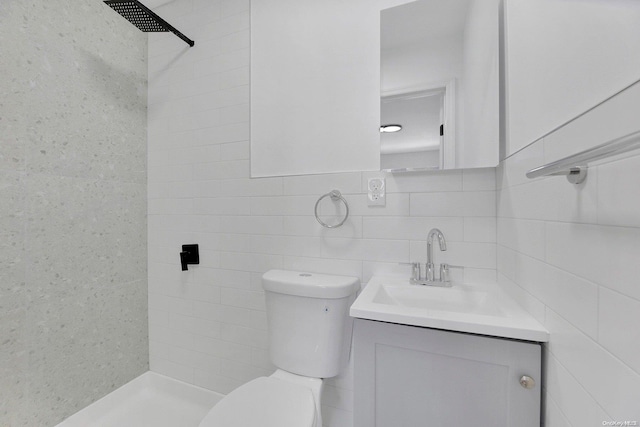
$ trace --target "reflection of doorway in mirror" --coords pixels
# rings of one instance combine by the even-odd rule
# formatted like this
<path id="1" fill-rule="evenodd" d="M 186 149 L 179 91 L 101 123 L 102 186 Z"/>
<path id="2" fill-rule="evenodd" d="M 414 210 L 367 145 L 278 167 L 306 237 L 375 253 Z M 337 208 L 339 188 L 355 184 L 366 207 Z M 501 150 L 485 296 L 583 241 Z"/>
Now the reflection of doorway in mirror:
<path id="1" fill-rule="evenodd" d="M 416 88 L 409 88 L 383 93 L 381 99 L 381 169 L 389 171 L 439 169 L 443 169 L 455 162 L 455 152 L 453 119 L 455 110 L 454 82 L 450 81 Z M 390 124 L 398 124 L 402 128 L 395 132 L 384 131 L 382 127 Z"/>
<path id="2" fill-rule="evenodd" d="M 455 109 L 448 108 L 449 93 L 448 89 L 445 104 L 445 115 L 451 122 L 445 129 L 442 147 L 440 168 L 445 169 L 477 167 L 492 167 L 497 165 L 499 136 L 499 21 L 501 0 L 416 0 L 382 10 L 380 14 L 380 51 L 381 97 L 386 97 L 391 90 L 397 94 L 438 87 L 432 82 L 455 81 Z M 433 168 L 433 162 L 418 168 L 412 162 L 404 166 L 395 164 L 393 169 L 400 171 Z M 382 153 L 382 167 L 388 169 L 384 162 Z M 417 161 L 417 154 L 410 159 Z"/>

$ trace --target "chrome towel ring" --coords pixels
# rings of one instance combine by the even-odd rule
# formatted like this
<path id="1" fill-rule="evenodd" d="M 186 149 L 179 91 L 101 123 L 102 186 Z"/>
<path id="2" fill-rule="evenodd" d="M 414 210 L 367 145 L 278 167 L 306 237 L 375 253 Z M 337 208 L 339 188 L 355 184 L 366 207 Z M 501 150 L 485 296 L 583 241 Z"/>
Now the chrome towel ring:
<path id="1" fill-rule="evenodd" d="M 323 195 L 318 199 L 315 205 L 315 216 L 317 220 L 323 227 L 328 228 L 336 228 L 342 226 L 346 221 L 349 215 L 349 206 L 346 200 L 338 190 L 332 190 L 331 192 Z M 318 207 L 321 201 L 326 197 L 330 197 L 332 201 L 336 201 L 340 200 L 345 204 L 346 212 L 344 218 L 338 224 L 332 225 L 327 224 L 321 220 L 318 214 Z"/>

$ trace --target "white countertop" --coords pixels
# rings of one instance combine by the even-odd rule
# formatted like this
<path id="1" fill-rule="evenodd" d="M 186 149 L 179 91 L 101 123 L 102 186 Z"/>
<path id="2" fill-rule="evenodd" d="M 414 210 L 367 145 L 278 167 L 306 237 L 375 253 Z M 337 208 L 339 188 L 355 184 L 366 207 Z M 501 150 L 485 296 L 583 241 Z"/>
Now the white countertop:
<path id="1" fill-rule="evenodd" d="M 374 276 L 368 283 L 351 307 L 350 315 L 357 318 L 438 329 L 539 342 L 547 342 L 549 338 L 548 331 L 495 284 L 455 284 L 451 287 L 436 287 L 409 284 L 408 279 L 403 279 Z"/>

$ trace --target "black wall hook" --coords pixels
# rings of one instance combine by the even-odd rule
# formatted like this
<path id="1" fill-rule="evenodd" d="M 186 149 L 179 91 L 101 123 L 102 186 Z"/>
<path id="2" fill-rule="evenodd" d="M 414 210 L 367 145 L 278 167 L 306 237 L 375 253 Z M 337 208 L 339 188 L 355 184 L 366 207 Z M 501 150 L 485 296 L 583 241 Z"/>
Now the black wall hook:
<path id="1" fill-rule="evenodd" d="M 180 252 L 180 256 L 181 264 L 182 271 L 188 271 L 188 264 L 199 264 L 199 249 L 198 244 L 187 244 L 182 246 L 182 252 Z"/>

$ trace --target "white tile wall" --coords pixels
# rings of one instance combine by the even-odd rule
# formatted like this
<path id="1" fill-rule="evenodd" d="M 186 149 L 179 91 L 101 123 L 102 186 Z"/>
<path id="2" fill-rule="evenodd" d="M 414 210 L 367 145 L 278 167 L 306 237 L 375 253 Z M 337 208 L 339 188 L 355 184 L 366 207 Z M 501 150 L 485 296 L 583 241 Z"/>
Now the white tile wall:
<path id="1" fill-rule="evenodd" d="M 640 205 L 635 183 L 640 175 L 640 156 L 617 160 L 591 168 L 587 182 L 575 188 L 560 177 L 526 180 L 524 171 L 592 144 L 603 129 L 614 129 L 604 136 L 638 129 L 632 111 L 638 111 L 638 87 L 504 161 L 499 170 L 497 195 L 493 169 L 387 176 L 387 207 L 367 207 L 365 194 L 367 179 L 376 173 L 356 173 L 260 179 L 249 179 L 249 0 L 180 0 L 165 4 L 158 0 L 156 10 L 197 41 L 191 50 L 172 35 L 151 35 L 149 66 L 149 303 L 151 369 L 224 393 L 256 376 L 271 374 L 266 337 L 266 320 L 259 276 L 270 267 L 359 276 L 364 282 L 374 274 L 409 274 L 396 262 L 423 259 L 427 229 L 438 226 L 446 233 L 450 250 L 435 256 L 466 266 L 465 279 L 495 280 L 497 263 L 499 283 L 551 331 L 552 340 L 546 349 L 545 413 L 547 426 L 600 426 L 603 419 L 640 420 L 640 351 L 636 329 L 639 305 Z M 323 414 L 326 426 L 351 426 L 352 374 L 350 369 L 327 383 Z M 338 230 L 320 228 L 312 214 L 316 197 L 336 187 L 342 191 L 352 207 L 349 221 Z M 178 253 L 181 243 L 201 243 L 202 264 L 186 272 L 179 272 Z"/>
<path id="2" fill-rule="evenodd" d="M 496 280 L 496 220 L 495 169 L 387 176 L 387 207 L 368 207 L 366 200 L 367 178 L 376 174 L 354 173 L 255 179 L 249 178 L 249 49 L 249 0 L 178 0 L 168 3 L 158 0 L 150 4 L 157 12 L 196 41 L 192 49 L 171 34 L 150 34 L 149 53 L 149 258 L 150 356 L 151 369 L 225 394 L 253 377 L 270 374 L 274 368 L 268 359 L 265 305 L 259 277 L 268 269 L 281 268 L 357 276 L 364 281 L 379 273 L 409 276 L 409 269 L 396 263 L 425 259 L 427 230 L 436 226 L 444 231 L 450 250 L 435 257 L 468 266 L 462 275 L 473 280 Z M 352 375 L 350 367 L 341 376 L 327 381 L 323 410 L 325 426 L 352 426 Z M 312 214 L 317 197 L 335 188 L 341 190 L 350 204 L 351 216 L 343 227 L 333 230 L 322 228 Z M 200 243 L 201 264 L 181 273 L 178 253 L 183 243 Z M 328 222 L 336 211 L 329 202 L 321 206 Z"/>
<path id="3" fill-rule="evenodd" d="M 590 167 L 587 182 L 577 186 L 568 183 L 563 176 L 526 180 L 525 173 L 528 169 L 640 129 L 636 114 L 640 109 L 640 83 L 620 95 L 504 161 L 497 172 L 498 194 L 498 282 L 532 314 L 546 325 L 551 334 L 551 342 L 545 347 L 546 371 L 544 396 L 546 425 L 575 427 L 603 425 L 603 421 L 640 421 L 640 337 L 637 326 L 640 319 L 640 263 L 640 201 L 637 184 L 640 179 L 640 159 L 639 155 L 602 161 Z"/>

